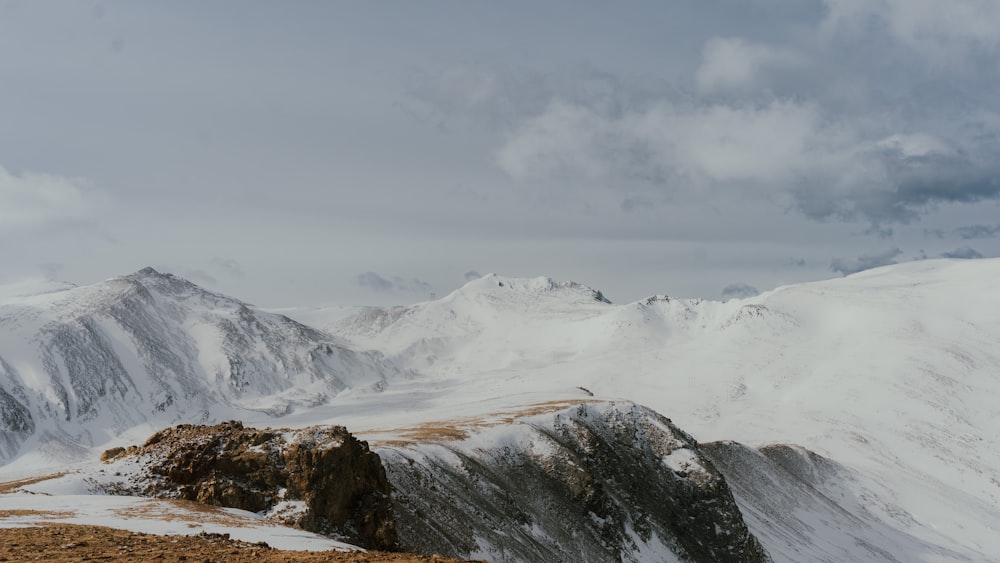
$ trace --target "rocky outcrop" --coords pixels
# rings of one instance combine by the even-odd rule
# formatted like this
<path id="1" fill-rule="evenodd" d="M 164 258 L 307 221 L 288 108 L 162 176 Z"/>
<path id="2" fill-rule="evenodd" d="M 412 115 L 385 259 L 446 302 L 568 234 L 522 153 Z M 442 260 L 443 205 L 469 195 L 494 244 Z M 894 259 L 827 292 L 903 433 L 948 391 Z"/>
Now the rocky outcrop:
<path id="1" fill-rule="evenodd" d="M 401 548 L 418 552 L 435 552 L 458 557 L 480 557 L 495 561 L 656 561 L 769 562 L 768 555 L 747 528 L 724 478 L 701 453 L 695 440 L 654 411 L 629 403 L 581 404 L 552 414 L 528 416 L 507 425 L 470 430 L 467 440 L 395 446 L 379 449 L 394 489 L 393 502 Z"/>
<path id="2" fill-rule="evenodd" d="M 656 412 L 628 402 L 533 404 L 514 415 L 458 421 L 452 426 L 421 427 L 419 432 L 400 431 L 401 439 L 381 444 L 375 453 L 341 427 L 315 427 L 299 430 L 259 430 L 234 422 L 211 426 L 184 425 L 157 432 L 144 445 L 107 450 L 103 457 L 119 477 L 109 492 L 177 498 L 253 511 L 284 523 L 345 539 L 360 546 L 504 562 L 595 561 L 673 561 L 753 563 L 771 561 L 767 553 L 747 527 L 725 479 L 691 437 Z"/>
<path id="3" fill-rule="evenodd" d="M 142 446 L 107 451 L 102 458 L 128 472 L 130 467 L 141 467 L 141 477 L 128 482 L 118 491 L 182 499 L 264 513 L 286 524 L 337 537 L 366 548 L 388 550 L 396 547 L 396 535 L 389 502 L 389 485 L 379 457 L 342 427 L 315 427 L 299 430 L 257 430 L 234 421 L 212 426 L 183 425 L 157 432 Z"/>

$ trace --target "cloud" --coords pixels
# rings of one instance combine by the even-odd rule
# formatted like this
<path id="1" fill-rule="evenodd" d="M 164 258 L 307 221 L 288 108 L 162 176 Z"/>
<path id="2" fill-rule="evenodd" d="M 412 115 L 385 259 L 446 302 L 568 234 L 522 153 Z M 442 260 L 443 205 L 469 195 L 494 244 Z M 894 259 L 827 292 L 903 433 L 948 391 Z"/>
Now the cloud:
<path id="1" fill-rule="evenodd" d="M 845 32 L 855 34 L 869 32 L 873 29 L 884 30 L 898 43 L 905 46 L 936 65 L 957 61 L 961 55 L 972 50 L 991 50 L 1000 45 L 1000 37 L 996 32 L 1000 24 L 1000 6 L 997 2 L 978 0 L 949 0 L 947 13 L 941 12 L 941 4 L 933 0 L 823 0 L 827 7 L 827 15 L 824 25 L 827 31 Z"/>
<path id="2" fill-rule="evenodd" d="M 754 287 L 744 283 L 734 283 L 723 288 L 721 295 L 724 300 L 733 299 L 740 299 L 752 297 L 758 295 L 760 292 Z"/>
<path id="3" fill-rule="evenodd" d="M 390 280 L 385 278 L 374 272 L 369 271 L 356 276 L 357 285 L 381 292 L 387 292 L 395 289 L 395 284 Z"/>
<path id="4" fill-rule="evenodd" d="M 968 246 L 964 246 L 947 252 L 942 253 L 941 257 L 945 258 L 960 259 L 978 259 L 983 258 L 983 254 Z"/>
<path id="5" fill-rule="evenodd" d="M 807 265 L 807 261 L 803 258 L 790 257 L 788 260 L 788 265 L 796 267 L 804 267 Z"/>
<path id="6" fill-rule="evenodd" d="M 992 225 L 975 224 L 955 228 L 948 231 L 940 228 L 924 230 L 925 235 L 932 236 L 942 239 L 947 235 L 953 235 L 965 240 L 993 238 L 1000 236 L 1000 224 L 991 226 Z"/>
<path id="7" fill-rule="evenodd" d="M 878 254 L 868 255 L 863 255 L 853 259 L 841 258 L 837 258 L 832 261 L 830 267 L 831 270 L 845 276 L 866 270 L 878 267 L 898 263 L 895 259 L 903 252 L 898 248 L 892 248 L 884 252 Z"/>
<path id="8" fill-rule="evenodd" d="M 474 270 L 469 270 L 464 274 L 464 278 L 467 282 L 481 278 L 482 276 L 478 271 Z"/>
<path id="9" fill-rule="evenodd" d="M 355 280 L 358 285 L 377 292 L 397 292 L 422 293 L 431 291 L 433 288 L 430 284 L 417 278 L 406 279 L 398 276 L 389 277 L 385 277 L 375 272 L 369 271 L 356 276 Z"/>
<path id="10" fill-rule="evenodd" d="M 770 71 L 799 66 L 805 63 L 803 56 L 789 49 L 754 43 L 738 37 L 712 38 L 705 43 L 702 53 L 702 62 L 695 74 L 695 84 L 697 89 L 703 93 L 734 92 L 746 91 L 759 86 L 763 75 Z"/>
<path id="11" fill-rule="evenodd" d="M 605 114 L 596 109 L 557 99 L 541 114 L 527 120 L 511 134 L 497 156 L 498 165 L 515 179 L 537 177 L 632 178 L 675 190 L 697 191 L 716 184 L 787 182 L 796 175 L 795 168 L 810 149 L 808 142 L 816 137 L 820 129 L 820 116 L 815 105 L 790 101 L 774 101 L 762 106 L 751 104 L 695 104 L 664 101 L 620 114 Z"/>
<path id="12" fill-rule="evenodd" d="M 0 166 L 0 229 L 9 229 L 35 226 L 57 220 L 79 218 L 88 215 L 92 208 L 91 202 L 85 193 L 86 181 L 67 178 L 61 176 L 28 172 L 16 176 Z"/>
<path id="13" fill-rule="evenodd" d="M 38 265 L 38 267 L 42 272 L 46 280 L 51 281 L 55 281 L 60 279 L 63 271 L 66 266 L 64 263 L 58 262 L 46 262 Z"/>
<path id="14" fill-rule="evenodd" d="M 214 285 L 218 283 L 217 279 L 204 269 L 188 269 L 184 270 L 181 276 L 186 279 L 194 281 L 198 283 Z"/>
<path id="15" fill-rule="evenodd" d="M 969 240 L 970 239 L 993 238 L 1000 236 L 1000 224 L 991 226 L 987 225 L 977 224 L 957 228 L 952 231 L 963 239 Z"/>
<path id="16" fill-rule="evenodd" d="M 971 203 L 1000 198 L 1000 165 L 994 157 L 1000 144 L 992 141 L 952 139 L 925 132 L 897 133 L 861 118 L 836 118 L 816 102 L 790 99 L 774 99 L 764 103 L 675 101 L 663 100 L 624 112 L 607 112 L 582 104 L 555 99 L 543 113 L 527 119 L 511 132 L 495 158 L 500 168 L 516 181 L 549 180 L 572 186 L 584 181 L 613 188 L 627 182 L 628 190 L 621 193 L 626 210 L 640 188 L 658 202 L 712 198 L 763 198 L 783 202 L 813 220 L 867 221 L 877 228 L 875 232 L 889 232 L 884 224 L 912 222 L 934 205 L 944 203 Z"/>
<path id="17" fill-rule="evenodd" d="M 239 262 L 233 259 L 220 257 L 217 256 L 212 259 L 211 263 L 224 274 L 230 276 L 230 277 L 243 278 L 245 274 Z"/>

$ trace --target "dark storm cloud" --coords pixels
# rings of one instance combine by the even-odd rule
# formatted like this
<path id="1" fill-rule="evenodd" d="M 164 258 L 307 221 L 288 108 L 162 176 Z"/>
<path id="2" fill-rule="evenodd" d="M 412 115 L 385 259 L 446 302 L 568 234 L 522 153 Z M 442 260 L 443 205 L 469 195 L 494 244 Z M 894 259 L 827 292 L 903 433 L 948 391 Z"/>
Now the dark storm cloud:
<path id="1" fill-rule="evenodd" d="M 428 292 L 433 289 L 431 284 L 417 278 L 411 278 L 407 279 L 398 276 L 386 277 L 372 271 L 368 271 L 358 275 L 355 279 L 358 285 L 377 292 L 396 292 L 419 293 Z"/>
<path id="2" fill-rule="evenodd" d="M 976 250 L 968 246 L 964 246 L 947 252 L 942 253 L 941 257 L 945 258 L 960 259 L 978 259 L 983 258 L 982 254 Z"/>
<path id="3" fill-rule="evenodd" d="M 740 299 L 752 297 L 758 295 L 760 292 L 753 286 L 743 283 L 734 283 L 727 286 L 722 290 L 721 295 L 724 300 L 733 299 Z"/>
<path id="4" fill-rule="evenodd" d="M 917 156 L 906 156 L 898 149 L 883 151 L 860 160 L 855 164 L 874 168 L 875 174 L 860 178 L 844 191 L 826 189 L 822 184 L 796 187 L 793 191 L 798 208 L 806 215 L 817 220 L 839 219 L 844 220 L 862 219 L 877 225 L 888 223 L 908 223 L 917 219 L 933 204 L 967 204 L 1000 198 L 1000 167 L 991 162 L 983 162 L 958 154 L 924 154 Z"/>
<path id="5" fill-rule="evenodd" d="M 897 263 L 896 258 L 902 254 L 902 250 L 898 248 L 892 248 L 884 252 L 878 254 L 864 255 L 852 259 L 844 258 L 837 258 L 832 261 L 829 269 L 844 276 L 870 269 Z"/>

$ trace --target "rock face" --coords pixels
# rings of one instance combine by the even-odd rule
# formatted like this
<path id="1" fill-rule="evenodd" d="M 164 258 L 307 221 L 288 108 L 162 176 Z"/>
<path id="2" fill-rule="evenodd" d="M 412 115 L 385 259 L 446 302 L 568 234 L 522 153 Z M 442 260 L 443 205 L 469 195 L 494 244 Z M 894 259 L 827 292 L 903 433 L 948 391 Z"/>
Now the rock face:
<path id="1" fill-rule="evenodd" d="M 471 431 L 466 440 L 401 446 L 379 449 L 394 489 L 393 501 L 400 546 L 407 550 L 502 561 L 663 561 L 750 562 L 769 561 L 768 555 L 747 528 L 724 478 L 699 451 L 697 442 L 659 414 L 630 403 L 582 404 L 556 413 L 528 416 L 511 424 Z"/>
<path id="2" fill-rule="evenodd" d="M 182 425 L 156 433 L 142 446 L 107 451 L 102 458 L 113 463 L 140 467 L 143 475 L 118 491 L 182 499 L 264 513 L 281 522 L 312 531 L 339 537 L 365 548 L 388 550 L 396 548 L 396 535 L 389 502 L 390 487 L 378 455 L 369 450 L 367 443 L 358 440 L 342 427 L 316 427 L 299 430 L 261 430 L 243 427 L 240 422 L 227 422 L 213 426 Z"/>
<path id="3" fill-rule="evenodd" d="M 419 438 L 384 443 L 375 453 L 341 427 L 315 427 L 298 430 L 264 430 L 248 428 L 235 421 L 212 426 L 182 425 L 155 433 L 144 445 L 107 450 L 102 457 L 116 477 L 102 485 L 106 492 L 177 498 L 257 512 L 279 522 L 334 536 L 367 548 L 390 549 L 500 562 L 623 561 L 769 562 L 769 555 L 748 529 L 724 477 L 702 453 L 696 441 L 656 412 L 625 401 L 531 405 L 513 415 L 461 421 L 451 426 L 420 428 Z"/>

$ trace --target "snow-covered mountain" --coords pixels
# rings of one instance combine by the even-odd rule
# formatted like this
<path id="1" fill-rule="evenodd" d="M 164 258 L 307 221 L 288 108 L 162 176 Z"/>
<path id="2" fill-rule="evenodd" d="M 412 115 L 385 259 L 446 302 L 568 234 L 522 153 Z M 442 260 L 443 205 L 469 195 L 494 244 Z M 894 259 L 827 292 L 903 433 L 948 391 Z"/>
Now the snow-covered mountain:
<path id="1" fill-rule="evenodd" d="M 416 477 L 451 483 L 457 491 L 438 488 L 439 497 L 407 497 L 424 515 L 432 512 L 420 499 L 456 497 L 472 487 L 498 492 L 507 470 L 530 458 L 540 435 L 552 436 L 552 425 L 518 415 L 544 405 L 625 399 L 663 414 L 701 443 L 700 452 L 725 478 L 749 528 L 775 561 L 994 561 L 1000 550 L 1000 291 L 1000 260 L 942 261 L 904 263 L 829 281 L 786 286 L 749 299 L 716 302 L 657 296 L 627 304 L 611 304 L 599 291 L 574 283 L 486 275 L 439 300 L 394 308 L 282 310 L 305 324 L 200 289 L 180 279 L 148 270 L 93 286 L 4 299 L 0 308 L 0 412 L 5 458 L 39 449 L 32 441 L 102 447 L 134 442 L 168 424 L 238 418 L 254 426 L 340 424 L 371 443 L 399 488 Z M 519 531 L 525 552 L 482 537 L 461 539 L 455 555 L 525 553 L 567 530 L 529 527 Z M 23 454 L 9 470 L 28 470 L 36 460 Z M 474 506 L 462 518 L 481 518 Z"/>
<path id="2" fill-rule="evenodd" d="M 295 408 L 319 405 L 349 387 L 379 386 L 399 373 L 376 352 L 359 353 L 345 347 L 337 338 L 282 316 L 255 310 L 237 300 L 207 291 L 183 279 L 149 269 L 86 287 L 64 287 L 29 296 L 6 296 L 0 303 L 0 439 L 0 462 L 15 456 L 29 438 L 44 449 L 99 446 L 140 424 L 143 432 L 179 422 L 207 422 L 251 411 L 279 417 Z"/>
<path id="3" fill-rule="evenodd" d="M 597 396 L 632 399 L 665 414 L 701 441 L 733 440 L 756 447 L 777 443 L 803 446 L 843 467 L 851 478 L 835 486 L 855 498 L 846 509 L 865 520 L 871 516 L 899 534 L 886 542 L 886 553 L 905 551 L 899 560 L 993 560 L 1000 551 L 1000 296 L 994 281 L 1000 278 L 1000 260 L 916 262 L 871 270 L 841 279 L 783 287 L 749 299 L 718 302 L 657 297 L 622 305 L 607 304 L 588 288 L 539 280 L 515 280 L 489 275 L 438 301 L 401 308 L 371 311 L 335 322 L 335 331 L 353 344 L 382 350 L 391 360 L 420 371 L 426 380 L 438 382 L 445 396 L 485 399 L 507 393 L 546 392 L 555 397 L 583 387 Z M 771 534 L 771 552 L 793 553 L 817 539 Z"/>

